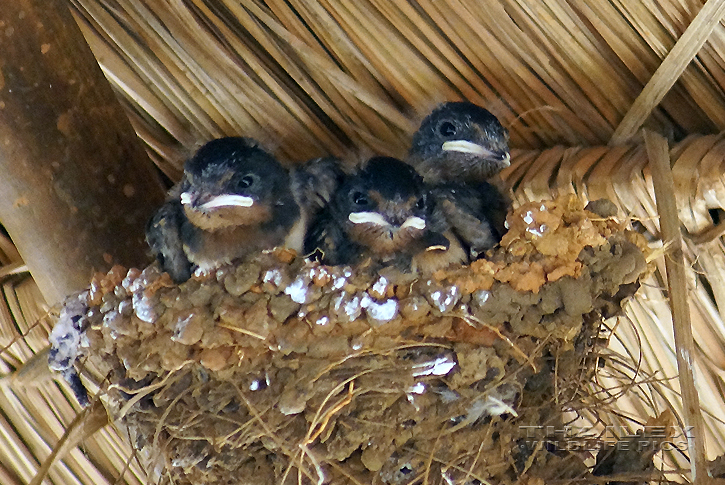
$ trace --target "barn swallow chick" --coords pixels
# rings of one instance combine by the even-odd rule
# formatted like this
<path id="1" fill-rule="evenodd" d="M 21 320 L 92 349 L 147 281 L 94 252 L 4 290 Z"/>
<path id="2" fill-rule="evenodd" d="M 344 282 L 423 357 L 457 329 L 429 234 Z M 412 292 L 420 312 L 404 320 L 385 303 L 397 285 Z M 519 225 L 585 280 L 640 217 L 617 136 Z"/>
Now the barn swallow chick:
<path id="1" fill-rule="evenodd" d="M 510 157 L 508 143 L 508 133 L 495 116 L 485 109 L 469 102 L 448 102 L 439 106 L 424 119 L 414 136 L 408 158 L 411 165 L 431 184 L 446 181 L 484 181 L 510 165 Z"/>
<path id="2" fill-rule="evenodd" d="M 468 252 L 471 259 L 475 259 L 499 242 L 505 231 L 504 224 L 509 204 L 507 198 L 492 184 L 485 181 L 509 165 L 508 132 L 491 113 L 480 107 L 468 102 L 449 102 L 438 107 L 424 120 L 415 134 L 409 155 L 410 163 L 416 167 L 430 185 L 438 209 Z"/>
<path id="3" fill-rule="evenodd" d="M 376 157 L 369 160 L 358 173 L 348 176 L 334 195 L 329 205 L 322 210 L 312 224 L 305 240 L 305 252 L 316 254 L 323 263 L 332 265 L 357 264 L 369 259 L 373 264 L 394 265 L 406 270 L 431 272 L 440 267 L 465 260 L 465 253 L 444 234 L 446 229 L 444 221 L 437 217 L 432 199 L 428 193 L 421 176 L 410 166 L 397 159 L 385 157 Z"/>
<path id="4" fill-rule="evenodd" d="M 250 139 L 235 137 L 214 140 L 202 146 L 186 164 L 181 182 L 170 193 L 170 198 L 152 218 L 147 228 L 147 240 L 154 254 L 175 282 L 186 281 L 196 268 L 203 272 L 254 252 L 283 245 L 299 251 L 302 247 L 304 224 L 300 216 L 300 209 L 292 194 L 289 173 L 275 158 Z"/>

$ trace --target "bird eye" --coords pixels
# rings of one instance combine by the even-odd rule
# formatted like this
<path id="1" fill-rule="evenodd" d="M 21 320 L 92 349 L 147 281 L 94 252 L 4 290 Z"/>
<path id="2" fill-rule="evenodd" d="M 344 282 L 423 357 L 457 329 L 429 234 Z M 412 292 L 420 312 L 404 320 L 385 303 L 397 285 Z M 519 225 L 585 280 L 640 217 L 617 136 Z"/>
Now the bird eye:
<path id="1" fill-rule="evenodd" d="M 369 202 L 367 196 L 363 193 L 359 191 L 354 191 L 351 195 L 352 200 L 354 204 L 361 206 L 366 206 Z"/>
<path id="2" fill-rule="evenodd" d="M 255 175 L 250 173 L 246 175 L 241 179 L 240 184 L 243 188 L 247 188 L 251 186 L 256 182 L 258 177 Z"/>
<path id="3" fill-rule="evenodd" d="M 438 126 L 438 131 L 442 136 L 447 137 L 455 136 L 457 132 L 457 128 L 456 125 L 449 121 L 442 121 Z"/>
<path id="4" fill-rule="evenodd" d="M 415 208 L 419 210 L 424 210 L 427 206 L 427 201 L 425 197 L 421 197 L 416 203 Z"/>

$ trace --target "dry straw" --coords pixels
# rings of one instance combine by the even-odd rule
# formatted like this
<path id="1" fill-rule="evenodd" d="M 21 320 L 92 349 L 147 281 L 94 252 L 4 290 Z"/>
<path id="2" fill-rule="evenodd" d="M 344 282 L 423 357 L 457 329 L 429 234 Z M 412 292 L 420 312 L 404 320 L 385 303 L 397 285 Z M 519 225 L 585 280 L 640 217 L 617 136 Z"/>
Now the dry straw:
<path id="1" fill-rule="evenodd" d="M 707 432 L 706 451 L 709 459 L 725 450 L 722 372 L 725 368 L 725 250 L 720 223 L 725 194 L 722 178 L 725 142 L 721 136 L 693 136 L 725 130 L 725 58 L 725 28 L 717 20 L 725 2 L 718 0 L 625 1 L 508 0 L 484 3 L 471 0 L 350 0 L 309 2 L 302 0 L 147 1 L 137 0 L 73 0 L 73 6 L 79 25 L 158 167 L 175 180 L 187 153 L 199 143 L 223 134 L 242 134 L 259 138 L 285 160 L 296 161 L 327 152 L 349 157 L 369 150 L 402 155 L 419 118 L 440 100 L 465 98 L 489 108 L 510 128 L 512 145 L 520 149 L 505 177 L 519 202 L 573 191 L 589 199 L 608 197 L 617 203 L 621 213 L 660 245 L 659 216 L 645 148 L 640 142 L 616 147 L 597 146 L 630 138 L 641 124 L 674 139 L 670 151 L 679 219 L 684 229 L 684 267 L 695 345 L 690 349 Z M 0 483 L 27 484 L 78 411 L 66 387 L 36 377 L 31 366 L 12 374 L 45 347 L 47 332 L 42 299 L 8 237 L 0 236 L 0 274 L 3 296 L 0 314 L 3 378 L 0 396 Z M 655 274 L 645 282 L 609 344 L 621 357 L 622 373 L 601 380 L 604 388 L 620 387 L 624 376 L 642 384 L 612 403 L 610 418 L 623 424 L 641 422 L 667 408 L 679 410 L 681 401 L 663 257 Z M 123 437 L 104 427 L 49 469 L 50 482 L 61 483 L 143 483 L 143 475 Z"/>

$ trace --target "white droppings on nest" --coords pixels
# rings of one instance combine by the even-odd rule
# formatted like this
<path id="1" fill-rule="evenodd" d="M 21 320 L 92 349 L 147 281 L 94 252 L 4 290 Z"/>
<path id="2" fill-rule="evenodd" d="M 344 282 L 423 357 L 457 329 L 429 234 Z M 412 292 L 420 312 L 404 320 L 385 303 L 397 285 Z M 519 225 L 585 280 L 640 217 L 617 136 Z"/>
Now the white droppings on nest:
<path id="1" fill-rule="evenodd" d="M 323 278 L 329 276 L 330 274 L 326 267 L 322 266 L 318 266 L 310 268 L 309 272 L 309 276 L 311 279 L 314 278 Z"/>
<path id="2" fill-rule="evenodd" d="M 356 295 L 351 298 L 350 300 L 345 303 L 344 310 L 345 313 L 352 321 L 360 316 L 362 308 L 361 302 L 361 298 Z"/>
<path id="3" fill-rule="evenodd" d="M 377 302 L 367 294 L 362 297 L 361 305 L 366 311 L 369 316 L 376 321 L 385 322 L 392 320 L 398 313 L 398 304 L 397 300 L 391 298 L 382 302 Z"/>
<path id="4" fill-rule="evenodd" d="M 52 331 L 49 337 L 49 342 L 51 345 L 51 350 L 49 358 L 49 367 L 53 370 L 60 371 L 68 369 L 73 366 L 78 356 L 79 349 L 81 342 L 81 333 L 85 316 L 88 309 L 88 292 L 81 292 L 74 298 L 69 298 L 62 309 L 59 318 Z"/>
<path id="5" fill-rule="evenodd" d="M 263 282 L 271 284 L 278 288 L 281 285 L 283 277 L 281 272 L 276 268 L 270 269 L 265 272 L 263 276 Z"/>
<path id="6" fill-rule="evenodd" d="M 384 295 L 386 294 L 389 282 L 388 281 L 385 277 L 381 276 L 373 285 L 372 287 L 372 291 L 380 295 Z"/>
<path id="7" fill-rule="evenodd" d="M 310 282 L 309 278 L 305 277 L 305 275 L 301 275 L 293 281 L 290 285 L 285 288 L 284 293 L 290 297 L 295 303 L 302 304 L 307 303 L 308 295 L 308 290 Z"/>
<path id="8" fill-rule="evenodd" d="M 534 227 L 528 227 L 526 228 L 526 232 L 541 238 L 548 228 L 545 224 L 541 224 L 541 225 Z"/>
<path id="9" fill-rule="evenodd" d="M 342 276 L 337 274 L 332 274 L 332 283 L 331 287 L 333 291 L 341 289 L 345 286 L 347 282 L 347 278 L 352 274 L 348 269 Z"/>
<path id="10" fill-rule="evenodd" d="M 512 406 L 506 402 L 494 396 L 488 395 L 483 405 L 483 411 L 487 414 L 495 416 L 499 416 L 505 414 L 510 414 L 514 416 L 514 417 L 518 417 L 518 414 Z"/>
<path id="11" fill-rule="evenodd" d="M 343 277 L 345 276 L 332 275 L 332 289 L 333 291 L 337 290 L 341 290 L 347 283 L 347 278 Z"/>
<path id="12" fill-rule="evenodd" d="M 435 308 L 442 313 L 449 310 L 457 303 L 460 298 L 460 292 L 457 286 L 448 286 L 450 287 L 435 291 L 430 294 L 430 299 Z"/>
<path id="13" fill-rule="evenodd" d="M 480 306 L 482 306 L 487 303 L 490 298 L 491 294 L 491 292 L 487 290 L 476 290 L 472 295 L 472 297 L 476 303 Z"/>
<path id="14" fill-rule="evenodd" d="M 532 224 L 534 221 L 533 215 L 532 211 L 527 211 L 523 216 L 522 218 L 525 223 L 528 224 Z"/>
<path id="15" fill-rule="evenodd" d="M 412 394 L 423 394 L 426 390 L 426 386 L 423 382 L 419 382 L 411 386 L 407 391 L 407 393 Z"/>
<path id="16" fill-rule="evenodd" d="M 425 393 L 427 389 L 425 383 L 419 382 L 407 389 L 406 394 L 406 398 L 411 405 L 413 405 L 417 412 L 418 412 L 422 409 L 418 404 L 416 397 L 416 395 L 421 395 Z"/>
<path id="17" fill-rule="evenodd" d="M 322 316 L 316 320 L 315 323 L 316 325 L 321 326 L 325 326 L 329 324 L 330 322 L 330 318 L 327 316 Z"/>
<path id="18" fill-rule="evenodd" d="M 132 302 L 134 311 L 137 317 L 141 320 L 148 323 L 154 323 L 158 318 L 158 314 L 155 310 L 153 301 L 144 295 L 143 289 L 133 294 Z"/>
<path id="19" fill-rule="evenodd" d="M 350 322 L 356 319 L 361 315 L 362 309 L 362 301 L 359 295 L 351 295 L 345 292 L 343 292 L 333 298 L 332 305 L 334 312 L 339 314 L 341 310 Z"/>
<path id="20" fill-rule="evenodd" d="M 502 385 L 488 392 L 484 398 L 475 400 L 468 409 L 467 418 L 467 422 L 472 422 L 483 416 L 500 416 L 504 414 L 510 414 L 518 418 L 518 414 L 514 407 L 516 402 L 517 392 L 515 386 Z"/>
<path id="21" fill-rule="evenodd" d="M 420 363 L 413 366 L 413 371 L 412 375 L 415 377 L 428 376 L 432 375 L 437 376 L 447 375 L 455 367 L 456 362 L 449 354 L 437 356 L 434 360 Z"/>
<path id="22" fill-rule="evenodd" d="M 522 219 L 527 226 L 526 228 L 526 232 L 533 235 L 537 237 L 542 237 L 544 233 L 548 230 L 547 224 L 541 224 L 539 225 L 535 224 L 535 220 L 534 216 L 533 211 L 529 210 L 522 217 Z M 543 211 L 546 209 L 544 205 L 542 205 L 540 210 Z"/>

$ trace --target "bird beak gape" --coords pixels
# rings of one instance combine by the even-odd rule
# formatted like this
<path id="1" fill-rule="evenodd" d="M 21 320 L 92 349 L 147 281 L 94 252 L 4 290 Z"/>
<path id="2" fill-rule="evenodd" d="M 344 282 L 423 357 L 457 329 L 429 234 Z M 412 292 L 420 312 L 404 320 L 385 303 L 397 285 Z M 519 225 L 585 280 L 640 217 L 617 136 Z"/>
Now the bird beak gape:
<path id="1" fill-rule="evenodd" d="M 213 196 L 204 202 L 198 205 L 198 208 L 205 211 L 218 208 L 231 207 L 244 207 L 246 208 L 254 206 L 254 199 L 251 197 L 234 194 L 223 194 L 219 195 Z M 180 195 L 180 200 L 183 205 L 194 205 L 195 199 L 193 195 L 189 192 L 185 192 Z"/>
<path id="2" fill-rule="evenodd" d="M 408 217 L 400 227 L 400 229 L 404 229 L 409 227 L 421 230 L 423 230 L 426 228 L 426 224 L 425 220 L 419 217 L 415 216 L 410 216 L 412 217 Z"/>
<path id="3" fill-rule="evenodd" d="M 379 213 L 375 212 L 354 212 L 349 214 L 348 219 L 355 224 L 370 223 L 379 226 L 391 226 L 393 225 Z M 424 219 L 416 216 L 409 216 L 399 227 L 399 229 L 412 228 L 422 230 L 426 228 L 426 223 Z"/>
<path id="4" fill-rule="evenodd" d="M 351 222 L 355 224 L 361 224 L 368 223 L 380 226 L 390 225 L 388 221 L 379 213 L 375 212 L 354 212 L 349 214 L 348 219 Z"/>
<path id="5" fill-rule="evenodd" d="M 443 151 L 451 151 L 475 155 L 490 160 L 500 162 L 506 167 L 510 165 L 510 156 L 508 152 L 495 152 L 475 143 L 465 140 L 454 140 L 444 142 L 441 147 Z"/>

